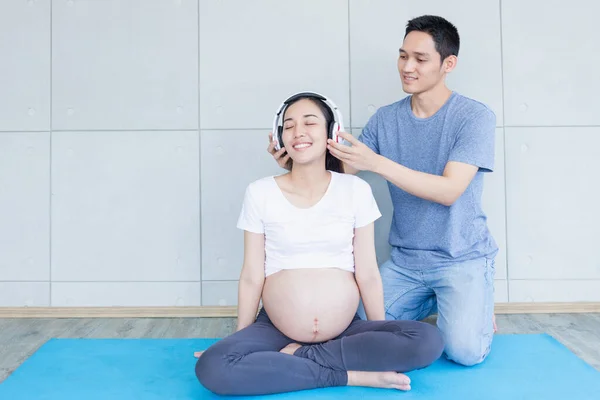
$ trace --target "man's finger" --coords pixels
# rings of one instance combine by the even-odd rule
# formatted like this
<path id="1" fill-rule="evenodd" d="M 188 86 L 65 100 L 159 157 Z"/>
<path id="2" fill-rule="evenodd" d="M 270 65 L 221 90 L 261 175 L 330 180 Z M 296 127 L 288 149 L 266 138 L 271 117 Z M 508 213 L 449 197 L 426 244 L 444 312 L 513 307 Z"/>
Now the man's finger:
<path id="1" fill-rule="evenodd" d="M 330 139 L 329 138 L 327 142 L 329 146 L 329 147 L 345 153 L 352 153 L 353 151 L 352 147 L 346 145 L 341 143 L 337 143 L 334 141 Z"/>
<path id="2" fill-rule="evenodd" d="M 329 148 L 330 153 L 335 157 L 344 162 L 348 161 L 349 159 L 349 154 L 339 150 L 331 146 Z"/>
<path id="3" fill-rule="evenodd" d="M 346 132 L 338 132 L 338 136 L 344 139 L 353 145 L 356 145 L 360 143 L 354 136 Z"/>

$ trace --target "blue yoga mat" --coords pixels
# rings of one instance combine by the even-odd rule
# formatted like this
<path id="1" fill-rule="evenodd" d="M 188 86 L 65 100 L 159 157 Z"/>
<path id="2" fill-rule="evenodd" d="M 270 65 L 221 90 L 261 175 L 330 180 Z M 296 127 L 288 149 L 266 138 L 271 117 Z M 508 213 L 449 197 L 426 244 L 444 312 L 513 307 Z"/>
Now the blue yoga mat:
<path id="1" fill-rule="evenodd" d="M 204 349 L 214 343 L 215 339 L 52 339 L 45 344 L 0 385 L 0 399 L 13 400 L 46 399 L 58 400 L 79 399 L 213 399 L 220 398 L 200 386 L 194 374 L 195 359 L 192 352 Z M 468 369 L 441 359 L 428 368 L 410 373 L 413 389 L 409 392 L 383 389 L 361 388 L 328 388 L 251 398 L 290 399 L 311 398 L 326 399 L 380 399 L 509 400 L 600 400 L 600 373 L 577 357 L 549 335 L 497 335 L 494 340 L 493 351 L 483 364 Z"/>

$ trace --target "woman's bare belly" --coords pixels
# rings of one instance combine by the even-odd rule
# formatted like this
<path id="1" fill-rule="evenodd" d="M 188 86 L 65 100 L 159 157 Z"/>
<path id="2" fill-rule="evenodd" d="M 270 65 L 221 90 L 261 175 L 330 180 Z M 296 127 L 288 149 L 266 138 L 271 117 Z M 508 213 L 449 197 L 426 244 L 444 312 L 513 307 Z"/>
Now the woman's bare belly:
<path id="1" fill-rule="evenodd" d="M 295 341 L 309 343 L 321 342 L 329 340 L 339 335 L 349 326 L 357 311 L 360 295 L 353 273 L 335 268 L 324 268 L 322 269 L 309 269 L 283 270 L 267 277 L 264 285 L 262 297 L 263 305 L 273 324 L 284 334 Z"/>

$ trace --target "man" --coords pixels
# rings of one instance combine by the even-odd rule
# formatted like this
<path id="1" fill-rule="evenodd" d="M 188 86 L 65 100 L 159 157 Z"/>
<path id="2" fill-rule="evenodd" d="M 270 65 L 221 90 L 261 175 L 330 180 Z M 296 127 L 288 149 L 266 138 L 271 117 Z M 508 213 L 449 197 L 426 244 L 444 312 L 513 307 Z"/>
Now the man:
<path id="1" fill-rule="evenodd" d="M 329 141 L 329 148 L 332 154 L 344 162 L 345 172 L 370 171 L 378 174 L 387 180 L 394 209 L 389 241 L 392 248 L 390 260 L 380 266 L 384 287 L 386 318 L 420 320 L 437 311 L 437 322 L 445 341 L 445 354 L 451 361 L 469 366 L 481 363 L 489 353 L 495 328 L 494 315 L 494 261 L 498 248 L 487 227 L 486 218 L 481 206 L 484 172 L 491 172 L 494 166 L 495 114 L 487 106 L 452 91 L 446 86 L 445 77 L 456 67 L 460 41 L 458 31 L 451 23 L 440 17 L 425 15 L 408 22 L 398 60 L 398 67 L 404 91 L 409 95 L 404 99 L 380 108 L 368 121 L 358 140 L 346 133 L 340 134 L 351 146 Z M 281 166 L 286 160 L 283 150 L 275 153 L 270 145 L 269 150 Z"/>

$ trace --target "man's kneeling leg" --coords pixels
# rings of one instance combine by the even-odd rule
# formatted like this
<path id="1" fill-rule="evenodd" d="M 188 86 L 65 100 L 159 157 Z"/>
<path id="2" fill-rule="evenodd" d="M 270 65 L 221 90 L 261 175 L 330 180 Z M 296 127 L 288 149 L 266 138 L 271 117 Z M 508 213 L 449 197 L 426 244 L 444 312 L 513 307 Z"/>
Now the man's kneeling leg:
<path id="1" fill-rule="evenodd" d="M 438 310 L 438 325 L 444 338 L 445 346 L 445 354 L 448 359 L 462 365 L 472 366 L 483 362 L 490 352 L 494 333 L 494 260 L 483 258 L 438 269 L 433 273 L 437 275 L 431 281 L 437 296 Z"/>

